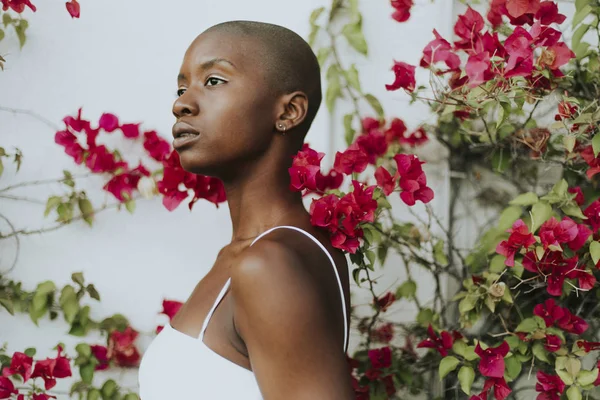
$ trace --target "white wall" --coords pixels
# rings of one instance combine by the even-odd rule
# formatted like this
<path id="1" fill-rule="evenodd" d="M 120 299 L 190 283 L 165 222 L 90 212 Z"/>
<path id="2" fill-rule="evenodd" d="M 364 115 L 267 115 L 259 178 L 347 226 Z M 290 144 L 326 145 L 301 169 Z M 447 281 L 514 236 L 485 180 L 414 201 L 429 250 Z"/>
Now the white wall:
<path id="1" fill-rule="evenodd" d="M 269 0 L 174 1 L 152 4 L 139 0 L 122 1 L 106 0 L 100 2 L 82 2 L 81 20 L 72 20 L 60 2 L 39 2 L 37 14 L 25 13 L 29 21 L 28 42 L 21 51 L 10 33 L 0 44 L 0 52 L 7 60 L 4 72 L 0 73 L 0 106 L 34 111 L 58 126 L 63 117 L 83 106 L 85 117 L 95 120 L 104 112 L 114 112 L 127 122 L 143 122 L 143 129 L 154 129 L 167 138 L 172 124 L 171 105 L 174 99 L 175 79 L 183 53 L 192 39 L 205 28 L 224 20 L 247 19 L 271 22 L 286 26 L 307 37 L 310 10 L 330 3 L 326 0 L 283 1 Z M 93 230 L 79 222 L 49 234 L 22 237 L 19 264 L 10 276 L 32 290 L 36 283 L 49 279 L 60 285 L 68 282 L 71 272 L 83 271 L 87 280 L 94 283 L 102 296 L 102 303 L 93 304 L 92 318 L 100 319 L 116 312 L 123 312 L 136 328 L 148 334 L 141 338 L 140 345 L 143 349 L 151 339 L 154 327 L 165 320 L 157 315 L 163 298 L 185 300 L 197 282 L 209 269 L 220 247 L 229 240 L 231 232 L 227 207 L 216 208 L 207 202 L 198 202 L 191 214 L 184 205 L 172 213 L 167 212 L 157 200 L 139 202 L 135 215 L 112 211 L 99 214 Z M 426 108 L 408 105 L 408 97 L 400 92 L 387 93 L 383 85 L 394 81 L 390 67 L 395 59 L 417 64 L 434 26 L 447 37 L 451 32 L 452 1 L 417 0 L 411 21 L 400 25 L 390 18 L 392 10 L 388 2 L 360 2 L 370 54 L 368 60 L 344 50 L 342 58 L 359 66 L 363 87 L 380 98 L 388 115 L 402 117 L 411 129 L 423 122 L 432 122 Z M 54 131 L 31 117 L 0 112 L 0 147 L 18 146 L 26 156 L 18 175 L 8 165 L 0 181 L 0 187 L 24 181 L 60 177 L 62 169 L 75 170 L 74 164 L 53 141 Z M 65 336 L 66 324 L 42 320 L 38 329 L 24 316 L 13 318 L 0 311 L 0 343 L 7 341 L 11 352 L 32 345 L 38 347 L 40 356 L 51 355 L 49 349 L 62 340 L 69 348 L 81 339 Z M 345 105 L 341 105 L 332 120 L 323 106 L 308 138 L 312 146 L 324 151 L 343 148 L 343 129 L 339 122 Z M 435 145 L 425 152 L 427 174 L 436 197 L 432 204 L 437 213 L 446 221 L 448 184 L 447 169 Z M 19 228 L 35 229 L 53 223 L 42 218 L 43 206 L 0 199 L 0 210 Z M 399 260 L 391 258 L 379 286 L 382 292 L 391 282 L 403 280 Z M 20 190 L 17 194 L 43 200 L 53 193 L 61 193 L 61 186 L 50 186 Z M 14 251 L 14 241 L 0 241 L 0 269 L 5 269 Z M 107 197 L 98 189 L 102 182 L 97 180 L 83 182 L 98 205 Z M 400 302 L 394 314 L 402 321 L 412 317 L 415 311 Z M 419 293 L 424 299 L 431 298 L 429 281 L 422 280 Z M 135 386 L 135 375 L 134 371 L 125 376 L 126 385 Z M 428 83 L 427 73 L 419 72 L 418 83 Z M 367 298 L 359 294 L 355 300 L 358 305 Z M 397 213 L 407 215 L 400 204 Z M 0 230 L 5 231 L 7 226 L 1 221 Z"/>

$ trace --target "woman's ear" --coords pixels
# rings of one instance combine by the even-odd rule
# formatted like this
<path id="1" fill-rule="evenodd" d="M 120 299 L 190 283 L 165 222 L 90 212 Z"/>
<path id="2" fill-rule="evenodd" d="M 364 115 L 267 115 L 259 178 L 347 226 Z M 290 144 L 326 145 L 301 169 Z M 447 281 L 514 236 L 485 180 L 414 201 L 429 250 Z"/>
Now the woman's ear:
<path id="1" fill-rule="evenodd" d="M 308 111 L 308 98 L 305 93 L 298 91 L 286 95 L 282 97 L 281 106 L 282 104 L 281 110 L 275 123 L 275 125 L 279 131 L 286 132 L 301 124 L 306 118 Z"/>

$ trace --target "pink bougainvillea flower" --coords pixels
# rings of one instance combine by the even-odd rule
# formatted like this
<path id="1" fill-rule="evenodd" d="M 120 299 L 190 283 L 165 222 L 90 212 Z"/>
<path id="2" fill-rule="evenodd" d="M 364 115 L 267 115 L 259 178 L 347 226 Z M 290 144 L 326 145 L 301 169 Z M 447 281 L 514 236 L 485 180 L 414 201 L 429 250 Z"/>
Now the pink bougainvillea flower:
<path id="1" fill-rule="evenodd" d="M 55 399 L 58 397 L 45 393 L 34 393 L 32 396 L 32 400 L 44 400 Z M 23 400 L 21 399 L 16 399 L 19 400 Z"/>
<path id="2" fill-rule="evenodd" d="M 600 229 L 600 200 L 596 200 L 590 204 L 583 212 L 583 213 L 588 219 L 584 222 L 591 226 L 594 233 Z"/>
<path id="3" fill-rule="evenodd" d="M 72 18 L 79 18 L 80 16 L 80 4 L 76 1 L 78 0 L 71 0 L 67 2 L 66 3 L 66 8 Z"/>
<path id="4" fill-rule="evenodd" d="M 13 383 L 9 378 L 2 376 L 0 376 L 0 399 L 8 399 L 13 395 L 14 395 L 18 394 L 18 390 L 15 387 Z"/>
<path id="5" fill-rule="evenodd" d="M 510 388 L 503 377 L 496 377 L 492 378 L 488 378 L 484 384 L 484 392 L 489 393 L 493 388 L 494 395 L 495 400 L 502 400 L 506 399 L 511 392 Z"/>
<path id="6" fill-rule="evenodd" d="M 77 164 L 81 164 L 84 160 L 85 153 L 85 149 L 78 143 L 77 138 L 73 133 L 65 130 L 56 132 L 55 137 L 55 143 L 63 147 L 64 147 L 66 154 L 72 157 Z"/>
<path id="7" fill-rule="evenodd" d="M 95 368 L 95 370 L 106 370 L 109 366 L 109 360 L 107 354 L 108 350 L 107 347 L 100 345 L 90 345 L 93 356 L 97 359 L 98 363 Z"/>
<path id="8" fill-rule="evenodd" d="M 64 378 L 72 376 L 69 359 L 61 355 L 62 349 L 63 348 L 59 347 L 57 357 L 53 359 L 49 358 L 35 362 L 34 372 L 31 374 L 31 378 L 36 378 L 41 377 L 44 381 L 46 390 L 49 390 L 56 385 L 56 378 Z"/>
<path id="9" fill-rule="evenodd" d="M 560 222 L 557 221 L 555 217 L 551 217 L 548 221 L 544 222 L 540 228 L 539 233 L 540 239 L 544 249 L 548 249 L 549 247 L 553 247 L 553 250 L 557 250 L 561 249 L 561 244 L 570 242 L 576 239 L 578 235 L 578 228 L 576 223 L 570 218 L 566 217 Z"/>
<path id="10" fill-rule="evenodd" d="M 316 176 L 316 187 L 318 192 L 324 192 L 329 189 L 338 189 L 341 185 L 345 175 L 333 169 L 327 174 L 323 174 L 319 171 Z"/>
<path id="11" fill-rule="evenodd" d="M 410 17 L 410 12 L 413 5 L 413 0 L 391 0 L 391 5 L 395 10 L 391 17 L 398 22 L 403 22 L 407 21 Z"/>
<path id="12" fill-rule="evenodd" d="M 98 124 L 100 129 L 102 129 L 107 132 L 110 133 L 117 129 L 119 126 L 119 121 L 117 116 L 111 113 L 105 113 L 101 115 L 101 116 Z"/>
<path id="13" fill-rule="evenodd" d="M 578 106 L 576 104 L 572 104 L 566 101 L 563 101 L 558 104 L 558 112 L 555 116 L 555 120 L 558 121 L 573 118 L 576 114 L 578 110 Z M 573 187 L 569 190 L 574 189 Z"/>
<path id="14" fill-rule="evenodd" d="M 77 117 L 68 116 L 62 119 L 67 127 L 77 132 L 81 132 L 83 130 L 90 130 L 90 121 L 82 119 L 81 116 L 82 112 L 82 108 L 79 107 Z"/>
<path id="15" fill-rule="evenodd" d="M 580 153 L 581 156 L 590 168 L 586 172 L 587 177 L 590 179 L 595 175 L 600 172 L 600 158 L 596 157 L 594 153 L 592 145 L 588 145 Z"/>
<path id="16" fill-rule="evenodd" d="M 394 179 L 391 175 L 382 165 L 376 169 L 374 175 L 378 186 L 382 188 L 383 191 L 386 196 L 390 195 L 394 191 L 396 184 Z"/>
<path id="17" fill-rule="evenodd" d="M 478 343 L 475 349 L 475 353 L 480 356 L 479 370 L 483 376 L 489 377 L 502 378 L 504 374 L 505 365 L 504 358 L 510 350 L 510 348 L 507 342 L 503 341 L 498 347 L 490 347 L 484 350 Z"/>
<path id="18" fill-rule="evenodd" d="M 442 357 L 446 357 L 448 355 L 448 351 L 452 348 L 454 340 L 451 334 L 446 331 L 442 331 L 439 336 L 435 332 L 430 324 L 427 331 L 429 338 L 422 341 L 416 346 L 419 348 L 430 348 L 435 349 L 439 352 Z"/>
<path id="19" fill-rule="evenodd" d="M 535 14 L 540 8 L 540 0 L 506 0 L 506 8 L 508 13 L 511 17 L 516 18 L 520 17 L 525 14 Z"/>
<path id="20" fill-rule="evenodd" d="M 577 345 L 581 348 L 583 348 L 585 352 L 589 352 L 593 351 L 600 350 L 600 342 L 591 342 L 583 340 L 579 340 L 578 342 L 577 340 Z"/>
<path id="21" fill-rule="evenodd" d="M 561 319 L 556 322 L 556 325 L 560 328 L 570 333 L 577 335 L 581 335 L 587 330 L 589 326 L 587 322 L 582 318 L 575 315 L 569 312 L 566 312 Z"/>
<path id="22" fill-rule="evenodd" d="M 550 70 L 554 71 L 565 65 L 573 58 L 575 58 L 575 53 L 564 43 L 562 42 L 555 45 L 547 47 L 548 48 L 542 50 L 542 53 L 538 60 L 539 66 L 547 66 Z"/>
<path id="23" fill-rule="evenodd" d="M 173 300 L 168 300 L 164 299 L 162 303 L 163 310 L 160 313 L 168 316 L 169 320 L 172 320 L 174 316 L 175 316 L 182 306 L 183 304 L 182 302 Z"/>
<path id="24" fill-rule="evenodd" d="M 336 206 L 340 198 L 333 194 L 329 194 L 318 199 L 313 199 L 310 207 L 311 221 L 312 225 L 329 229 L 330 231 L 334 231 L 337 227 L 337 221 L 335 217 L 335 212 Z"/>
<path id="25" fill-rule="evenodd" d="M 545 344 L 544 346 L 547 351 L 551 352 L 555 352 L 559 350 L 561 346 L 562 342 L 559 336 L 550 334 L 545 336 Z"/>
<path id="26" fill-rule="evenodd" d="M 400 143 L 409 145 L 411 147 L 415 147 L 426 143 L 429 139 L 425 130 L 423 127 L 420 127 L 408 135 L 404 136 L 399 139 Z"/>
<path id="27" fill-rule="evenodd" d="M 525 269 L 541 276 L 547 285 L 547 292 L 553 296 L 561 296 L 563 291 L 563 285 L 566 278 L 572 279 L 579 278 L 577 267 L 578 263 L 578 256 L 576 255 L 570 258 L 566 259 L 561 251 L 554 251 L 546 250 L 540 260 L 535 252 L 531 251 L 525 254 L 523 261 L 523 265 Z"/>
<path id="28" fill-rule="evenodd" d="M 468 60 L 465 69 L 467 73 L 469 80 L 469 87 L 476 87 L 483 83 L 488 81 L 492 79 L 494 75 L 491 69 L 491 60 L 489 54 L 486 52 L 482 52 L 475 55 L 471 55 Z"/>
<path id="29" fill-rule="evenodd" d="M 20 352 L 15 352 L 12 357 L 10 366 L 3 369 L 2 372 L 2 376 L 7 377 L 15 374 L 19 374 L 23 378 L 23 382 L 28 381 L 31 376 L 32 372 L 33 359 L 24 353 Z"/>
<path id="30" fill-rule="evenodd" d="M 434 28 L 433 32 L 436 39 L 428 43 L 423 51 L 423 56 L 420 62 L 420 66 L 424 68 L 429 67 L 429 66 L 438 62 L 445 62 L 450 70 L 456 70 L 460 65 L 460 58 L 452 51 L 452 47 L 450 43 L 441 37 L 441 36 Z"/>
<path id="31" fill-rule="evenodd" d="M 368 164 L 369 159 L 362 149 L 361 150 L 355 142 L 343 152 L 337 152 L 335 158 L 334 165 L 334 169 L 339 172 L 348 175 L 350 175 L 355 172 L 359 173 L 364 171 Z"/>
<path id="32" fill-rule="evenodd" d="M 517 27 L 511 35 L 506 39 L 504 47 L 509 57 L 504 72 L 505 77 L 528 76 L 533 72 L 533 51 L 532 44 L 533 38 L 526 30 L 521 27 Z"/>
<path id="33" fill-rule="evenodd" d="M 372 331 L 371 339 L 375 341 L 382 343 L 389 343 L 393 339 L 394 335 L 394 328 L 392 323 L 387 323 Z"/>
<path id="34" fill-rule="evenodd" d="M 569 248 L 574 251 L 578 251 L 584 246 L 588 239 L 592 234 L 592 232 L 586 225 L 580 224 L 577 226 L 578 230 L 578 234 L 572 241 L 568 243 Z"/>
<path id="35" fill-rule="evenodd" d="M 366 117 L 361 121 L 362 129 L 363 127 L 363 132 L 367 133 L 371 131 L 372 130 L 378 130 L 381 126 L 382 124 L 380 120 L 370 117 Z"/>
<path id="36" fill-rule="evenodd" d="M 401 189 L 400 197 L 407 205 L 411 206 L 415 204 L 417 200 L 426 203 L 430 202 L 434 196 L 433 191 L 427 186 L 427 182 L 425 174 L 421 166 L 424 162 L 420 161 L 416 155 L 412 154 L 398 154 L 394 156 L 397 166 L 397 176 L 399 176 L 399 186 Z"/>
<path id="37" fill-rule="evenodd" d="M 536 373 L 537 382 L 535 387 L 536 391 L 541 393 L 537 396 L 536 400 L 560 400 L 561 395 L 565 388 L 565 384 L 559 376 L 555 375 L 548 374 L 540 370 Z"/>
<path id="38" fill-rule="evenodd" d="M 492 0 L 490 4 L 490 8 L 488 12 L 486 17 L 491 24 L 493 28 L 496 28 L 502 24 L 502 16 L 507 14 L 506 5 L 506 0 Z"/>
<path id="39" fill-rule="evenodd" d="M 382 296 L 376 299 L 375 306 L 383 312 L 387 311 L 387 310 L 396 300 L 396 298 L 394 294 L 390 292 L 387 292 Z"/>
<path id="40" fill-rule="evenodd" d="M 123 134 L 126 138 L 135 138 L 139 137 L 140 133 L 139 126 L 141 125 L 138 123 L 130 123 L 128 124 L 124 124 L 120 127 Z"/>
<path id="41" fill-rule="evenodd" d="M 130 171 L 114 175 L 105 185 L 103 189 L 111 193 L 115 198 L 121 202 L 126 202 L 133 198 L 133 193 L 137 188 L 139 181 L 142 176 L 150 176 L 150 172 L 141 164 L 137 167 Z"/>
<path id="42" fill-rule="evenodd" d="M 385 136 L 382 132 L 376 130 L 372 130 L 367 133 L 361 135 L 357 138 L 355 143 L 362 151 L 367 157 L 369 164 L 375 164 L 377 159 L 378 158 L 386 153 L 388 148 L 388 143 Z"/>
<path id="43" fill-rule="evenodd" d="M 484 21 L 482 15 L 470 7 L 467 10 L 464 15 L 460 15 L 454 27 L 454 32 L 462 40 L 455 42 L 455 46 L 468 52 L 470 50 L 475 48 L 474 43 L 479 39 L 481 30 L 484 28 Z"/>
<path id="44" fill-rule="evenodd" d="M 127 163 L 122 160 L 118 160 L 114 152 L 110 152 L 103 144 L 89 149 L 88 154 L 85 160 L 85 165 L 89 168 L 91 172 L 98 173 L 108 173 L 116 171 L 118 169 L 127 169 Z"/>
<path id="45" fill-rule="evenodd" d="M 505 265 L 513 267 L 515 254 L 523 248 L 527 248 L 535 243 L 535 239 L 525 223 L 520 219 L 514 223 L 512 228 L 507 231 L 511 234 L 508 239 L 500 242 L 496 248 L 496 252 L 506 257 Z"/>
<path id="46" fill-rule="evenodd" d="M 36 11 L 36 7 L 28 0 L 1 0 L 2 6 L 2 11 L 6 11 L 10 8 L 17 13 L 22 13 L 24 10 L 26 5 L 28 7 L 34 12 Z"/>
<path id="47" fill-rule="evenodd" d="M 392 91 L 397 90 L 401 88 L 406 90 L 410 92 L 414 91 L 416 84 L 415 75 L 415 71 L 416 67 L 403 62 L 395 61 L 392 70 L 395 75 L 395 81 L 391 84 L 386 84 L 385 86 L 388 91 Z"/>
<path id="48" fill-rule="evenodd" d="M 371 364 L 373 368 L 378 369 L 387 368 L 391 366 L 392 358 L 392 353 L 390 347 L 384 347 L 382 348 L 369 350 L 368 354 Z"/>
<path id="49" fill-rule="evenodd" d="M 553 298 L 551 298 L 546 300 L 543 304 L 537 304 L 534 308 L 534 315 L 538 316 L 544 319 L 545 323 L 547 327 L 551 327 L 555 322 L 559 320 L 565 316 L 565 312 L 569 312 L 568 310 L 558 306 Z"/>
<path id="50" fill-rule="evenodd" d="M 573 200 L 580 206 L 584 205 L 585 199 L 583 193 L 580 187 L 578 186 L 574 186 L 576 187 L 569 187 L 568 192 L 576 195 Z"/>
<path id="51" fill-rule="evenodd" d="M 139 333 L 128 326 L 123 332 L 116 330 L 109 335 L 107 357 L 110 360 L 114 360 L 120 367 L 134 367 L 138 366 L 140 359 L 140 355 L 134 343 Z"/>
<path id="52" fill-rule="evenodd" d="M 544 25 L 549 25 L 553 23 L 561 24 L 565 21 L 566 17 L 565 15 L 559 13 L 558 5 L 553 1 L 543 1 L 540 5 L 539 9 L 535 15 L 535 19 L 540 21 Z"/>
<path id="53" fill-rule="evenodd" d="M 143 133 L 144 139 L 143 146 L 150 156 L 157 161 L 162 161 L 168 156 L 171 151 L 171 147 L 168 141 L 162 138 L 154 131 L 148 131 Z"/>

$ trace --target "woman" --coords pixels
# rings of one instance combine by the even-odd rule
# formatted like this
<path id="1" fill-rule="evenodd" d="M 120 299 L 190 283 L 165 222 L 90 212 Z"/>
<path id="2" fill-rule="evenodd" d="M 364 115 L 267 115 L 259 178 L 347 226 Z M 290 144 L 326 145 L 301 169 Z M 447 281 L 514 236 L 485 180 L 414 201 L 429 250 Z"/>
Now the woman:
<path id="1" fill-rule="evenodd" d="M 288 170 L 293 156 L 300 149 L 321 101 L 320 71 L 315 55 L 303 39 L 288 29 L 270 24 L 235 20 L 212 27 L 196 38 L 186 52 L 178 79 L 178 97 L 173 106 L 176 122 L 173 128 L 174 146 L 185 169 L 190 172 L 218 177 L 224 182 L 231 215 L 233 233 L 231 242 L 220 251 L 213 267 L 199 283 L 173 320 L 155 339 L 144 356 L 140 370 L 140 393 L 142 400 L 197 399 L 346 400 L 354 398 L 345 354 L 348 334 L 349 282 L 345 256 L 330 245 L 327 235 L 313 227 L 299 193 L 290 191 Z"/>

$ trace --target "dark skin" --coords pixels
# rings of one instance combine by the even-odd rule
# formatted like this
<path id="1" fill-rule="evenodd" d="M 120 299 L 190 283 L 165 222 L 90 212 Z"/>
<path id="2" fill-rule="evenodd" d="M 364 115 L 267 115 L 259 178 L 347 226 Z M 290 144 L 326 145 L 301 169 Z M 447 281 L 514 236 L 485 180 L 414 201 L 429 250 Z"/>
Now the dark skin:
<path id="1" fill-rule="evenodd" d="M 237 365 L 253 371 L 265 400 L 354 399 L 344 348 L 344 325 L 341 299 L 337 281 L 327 256 L 312 240 L 301 233 L 290 229 L 278 229 L 264 236 L 250 247 L 252 240 L 269 228 L 282 225 L 296 226 L 315 236 L 332 255 L 342 282 L 346 306 L 350 310 L 348 268 L 344 254 L 331 246 L 327 233 L 313 227 L 300 195 L 289 190 L 288 168 L 302 138 L 309 98 L 301 91 L 275 96 L 261 66 L 263 47 L 256 39 L 222 32 L 208 31 L 199 36 L 186 52 L 178 81 L 179 96 L 172 109 L 178 123 L 200 133 L 196 140 L 178 149 L 183 168 L 194 173 L 216 176 L 224 182 L 231 215 L 233 232 L 231 242 L 220 251 L 213 267 L 199 283 L 171 323 L 173 328 L 189 336 L 198 337 L 204 320 L 226 280 L 231 276 L 232 286 L 212 316 L 203 340 L 209 348 Z"/>

